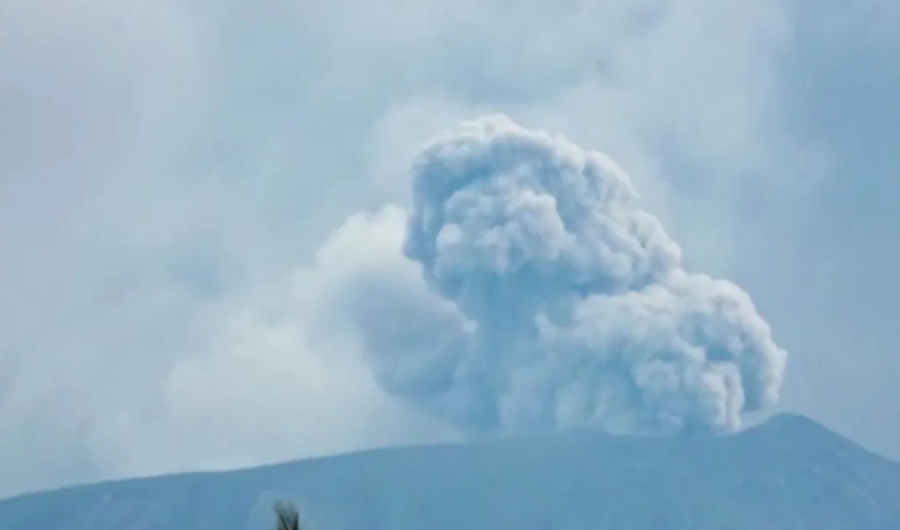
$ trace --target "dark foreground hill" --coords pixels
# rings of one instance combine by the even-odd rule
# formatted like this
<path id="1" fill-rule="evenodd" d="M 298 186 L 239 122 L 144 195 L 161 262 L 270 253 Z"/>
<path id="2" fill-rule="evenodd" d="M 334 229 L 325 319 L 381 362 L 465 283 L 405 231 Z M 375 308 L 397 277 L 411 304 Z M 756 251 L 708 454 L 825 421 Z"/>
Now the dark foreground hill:
<path id="1" fill-rule="evenodd" d="M 231 472 L 183 475 L 105 483 L 19 497 L 0 502 L 0 530 L 29 530 L 50 527 L 72 530 L 237 530 L 264 528 L 270 522 L 272 504 L 277 498 L 291 497 L 303 508 L 312 529 L 497 530 L 802 530 L 900 530 L 900 466 L 870 453 L 800 416 L 782 416 L 738 436 L 700 439 L 679 438 L 643 439 L 580 433 L 484 442 L 464 445 L 394 449 Z"/>

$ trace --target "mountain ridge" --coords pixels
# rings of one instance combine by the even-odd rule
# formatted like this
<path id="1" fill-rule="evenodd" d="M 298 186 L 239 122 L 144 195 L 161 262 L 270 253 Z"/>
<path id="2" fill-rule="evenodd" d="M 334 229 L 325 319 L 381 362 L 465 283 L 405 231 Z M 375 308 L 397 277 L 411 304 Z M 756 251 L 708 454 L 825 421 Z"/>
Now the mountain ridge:
<path id="1" fill-rule="evenodd" d="M 895 530 L 900 527 L 900 465 L 875 454 L 803 416 L 780 415 L 736 435 L 710 437 L 635 438 L 583 431 L 463 443 L 379 449 L 230 471 L 195 472 L 97 483 L 17 496 L 0 502 L 0 528 L 7 530 L 31 529 L 52 514 L 71 530 L 120 530 L 126 528 L 148 530 L 191 529 L 250 530 L 265 528 L 271 505 L 278 497 L 298 500 L 314 528 L 431 529 L 470 527 L 605 529 L 680 528 L 696 530 L 727 528 L 734 530 L 812 529 Z"/>

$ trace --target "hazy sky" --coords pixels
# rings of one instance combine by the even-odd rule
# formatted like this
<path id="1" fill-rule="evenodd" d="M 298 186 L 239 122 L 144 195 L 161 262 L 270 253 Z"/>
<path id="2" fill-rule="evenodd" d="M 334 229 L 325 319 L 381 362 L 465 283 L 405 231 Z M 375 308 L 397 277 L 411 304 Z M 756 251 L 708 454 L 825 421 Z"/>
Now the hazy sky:
<path id="1" fill-rule="evenodd" d="M 900 251 L 900 212 L 892 209 L 900 166 L 900 62 L 900 4 L 886 0 L 792 2 L 781 0 L 395 0 L 216 0 L 4 0 L 0 5 L 0 495 L 108 477 L 234 466 L 376 446 L 455 438 L 454 432 L 380 392 L 361 360 L 359 337 L 322 316 L 324 302 L 361 257 L 385 252 L 379 241 L 362 237 L 322 246 L 348 216 L 389 203 L 409 204 L 409 158 L 433 135 L 484 112 L 504 112 L 528 128 L 545 129 L 612 156 L 632 176 L 648 210 L 659 216 L 684 250 L 686 267 L 730 278 L 749 292 L 790 357 L 779 409 L 802 412 L 887 455 L 900 459 L 900 358 L 895 352 L 900 281 L 891 266 Z"/>

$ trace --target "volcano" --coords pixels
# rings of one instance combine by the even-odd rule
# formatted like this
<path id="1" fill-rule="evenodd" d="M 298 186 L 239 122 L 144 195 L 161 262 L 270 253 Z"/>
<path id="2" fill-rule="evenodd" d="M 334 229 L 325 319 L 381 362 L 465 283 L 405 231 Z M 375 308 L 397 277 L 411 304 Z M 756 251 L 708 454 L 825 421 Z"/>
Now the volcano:
<path id="1" fill-rule="evenodd" d="M 444 530 L 475 529 L 534 530 L 551 528 L 573 530 L 900 530 L 900 465 L 867 451 L 803 416 L 781 415 L 751 429 L 732 436 L 643 438 L 576 432 L 483 441 L 454 445 L 396 448 L 233 471 L 185 474 L 110 482 L 25 495 L 0 501 L 0 529 L 29 530 L 50 525 L 68 530 L 250 530 L 271 528 L 273 503 L 288 499 L 299 505 L 307 528 L 314 530 Z"/>

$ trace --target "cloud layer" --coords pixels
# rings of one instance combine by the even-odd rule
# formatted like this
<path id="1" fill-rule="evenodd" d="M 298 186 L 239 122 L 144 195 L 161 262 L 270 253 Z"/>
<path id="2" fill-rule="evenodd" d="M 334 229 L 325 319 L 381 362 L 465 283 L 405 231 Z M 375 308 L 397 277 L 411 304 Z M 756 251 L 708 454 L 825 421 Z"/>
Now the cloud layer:
<path id="1" fill-rule="evenodd" d="M 633 173 L 646 205 L 677 236 L 690 266 L 729 277 L 732 267 L 772 253 L 747 252 L 747 237 L 735 237 L 748 201 L 755 215 L 777 196 L 794 211 L 792 196 L 782 193 L 791 159 L 807 158 L 783 124 L 780 61 L 791 46 L 792 24 L 784 0 L 723 1 L 715 0 L 572 0 L 563 9 L 549 0 L 403 0 L 402 9 L 385 9 L 382 0 L 293 1 L 78 0 L 65 5 L 45 0 L 6 0 L 0 4 L 0 457 L 0 495 L 68 483 L 140 474 L 227 467 L 453 436 L 375 385 L 362 361 L 360 339 L 348 330 L 340 304 L 359 303 L 354 284 L 382 297 L 405 297 L 390 315 L 373 311 L 371 318 L 394 319 L 401 339 L 410 339 L 402 321 L 432 322 L 418 340 L 425 344 L 459 320 L 476 323 L 462 303 L 426 283 L 422 264 L 402 254 L 411 202 L 408 163 L 423 140 L 466 117 L 502 110 L 530 127 L 545 127 L 612 154 Z M 432 382 L 416 377 L 434 359 L 418 357 L 393 375 L 424 387 Z M 375 213 L 346 216 L 391 202 L 402 204 Z"/>
<path id="2" fill-rule="evenodd" d="M 403 252 L 410 265 L 363 267 L 347 285 L 347 307 L 360 327 L 376 378 L 386 391 L 422 406 L 465 432 L 523 432 L 592 426 L 615 432 L 654 433 L 733 431 L 741 426 L 743 414 L 775 404 L 784 374 L 787 353 L 773 342 L 768 324 L 759 316 L 749 296 L 733 283 L 687 272 L 681 266 L 681 250 L 654 216 L 641 209 L 629 177 L 608 157 L 543 132 L 526 130 L 504 116 L 492 115 L 465 122 L 428 144 L 417 156 L 412 168 L 413 206 L 408 218 L 394 210 L 394 232 L 402 220 L 406 223 Z"/>

